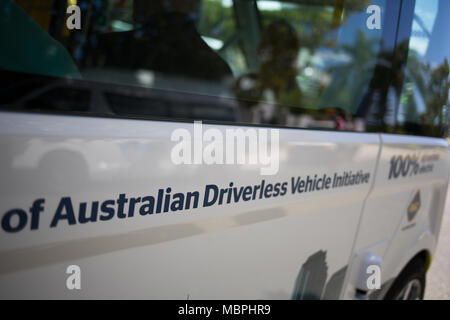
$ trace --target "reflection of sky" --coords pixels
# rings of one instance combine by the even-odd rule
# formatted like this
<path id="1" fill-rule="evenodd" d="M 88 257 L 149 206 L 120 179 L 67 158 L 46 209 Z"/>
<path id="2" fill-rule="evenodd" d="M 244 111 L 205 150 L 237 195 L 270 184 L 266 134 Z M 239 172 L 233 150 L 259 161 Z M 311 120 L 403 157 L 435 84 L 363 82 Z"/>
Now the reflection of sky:
<path id="1" fill-rule="evenodd" d="M 257 2 L 258 9 L 261 10 L 281 10 L 282 6 L 280 2 L 276 1 L 269 1 L 261 0 Z"/>
<path id="2" fill-rule="evenodd" d="M 337 45 L 338 48 L 342 48 L 342 46 L 356 46 L 357 33 L 362 31 L 367 39 L 381 39 L 382 30 L 369 30 L 366 26 L 366 22 L 368 15 L 364 7 L 361 11 L 349 13 L 343 13 L 347 15 L 344 23 L 336 32 L 332 32 L 329 36 L 332 38 L 336 36 L 338 40 Z M 336 49 L 324 48 L 319 49 L 316 53 L 316 66 L 326 69 L 336 64 L 349 63 L 353 58 L 346 53 L 341 51 L 337 52 Z M 386 0 L 372 0 L 371 4 L 380 6 L 381 10 L 381 16 L 382 22 L 384 17 L 384 11 Z M 374 54 L 378 54 L 379 47 L 374 47 Z"/>
<path id="3" fill-rule="evenodd" d="M 233 1 L 231 0 L 221 0 L 222 6 L 225 7 L 229 8 L 230 7 L 233 5 Z"/>
<path id="4" fill-rule="evenodd" d="M 277 11 L 285 9 L 294 9 L 301 10 L 299 5 L 287 2 L 274 1 L 266 0 L 258 0 L 257 2 L 257 6 L 259 10 L 272 11 Z"/>
<path id="5" fill-rule="evenodd" d="M 427 34 L 431 34 L 433 30 L 438 10 L 438 0 L 416 0 L 415 15 L 419 17 L 422 23 L 423 29 L 418 21 L 415 19 L 413 23 L 411 39 L 410 40 L 410 46 L 411 50 L 415 50 L 419 55 L 423 57 L 427 53 L 428 45 L 430 40 Z"/>
<path id="6" fill-rule="evenodd" d="M 366 26 L 366 22 L 369 16 L 366 12 L 365 7 L 361 11 L 352 13 L 348 16 L 346 22 L 341 28 L 339 36 L 339 45 L 354 45 L 358 30 L 359 31 L 363 31 L 366 37 L 370 39 L 381 38 L 382 30 L 369 30 Z M 372 5 L 378 5 L 381 9 L 381 14 L 382 28 L 383 26 L 384 12 L 386 4 L 386 0 L 374 0 L 369 3 Z"/>
<path id="7" fill-rule="evenodd" d="M 425 58 L 431 65 L 434 68 L 442 64 L 445 58 L 449 59 L 450 49 L 450 41 L 448 41 L 448 33 L 450 29 L 450 20 L 448 16 L 450 9 L 450 1 L 446 0 L 442 0 L 438 1 L 434 0 L 434 1 L 438 2 L 437 15 L 435 19 L 434 26 L 432 32 L 432 36 L 426 53 Z"/>
<path id="8" fill-rule="evenodd" d="M 412 33 L 410 40 L 410 50 L 417 53 L 424 63 L 430 63 L 431 67 L 434 68 L 443 63 L 444 57 L 449 57 L 450 47 L 449 41 L 447 41 L 448 34 L 447 34 L 450 24 L 445 13 L 449 11 L 450 5 L 450 1 L 446 0 L 416 0 L 415 12 L 415 16 L 419 18 L 413 22 Z M 411 79 L 412 83 L 406 84 L 413 93 L 414 106 L 418 114 L 427 112 L 426 102 L 422 93 L 414 82 Z M 408 115 L 404 105 L 401 103 L 398 118 L 399 122 L 406 121 Z M 413 121 L 416 119 L 409 119 Z"/>

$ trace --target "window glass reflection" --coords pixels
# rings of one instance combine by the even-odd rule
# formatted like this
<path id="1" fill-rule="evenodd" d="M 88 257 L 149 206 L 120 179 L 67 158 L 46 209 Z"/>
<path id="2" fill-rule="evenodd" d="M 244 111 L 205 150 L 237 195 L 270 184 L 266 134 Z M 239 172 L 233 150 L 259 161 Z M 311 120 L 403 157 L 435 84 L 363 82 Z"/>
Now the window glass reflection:
<path id="1" fill-rule="evenodd" d="M 409 44 L 398 43 L 396 51 L 383 44 L 388 36 L 396 33 L 400 8 L 384 0 L 107 0 L 0 0 L 0 32 L 3 48 L 0 60 L 5 90 L 0 91 L 0 105 L 30 110 L 70 111 L 150 118 L 224 121 L 318 129 L 360 131 L 385 131 L 395 133 L 416 133 L 440 137 L 448 120 L 448 58 L 450 42 L 446 40 L 449 21 L 445 16 L 450 10 L 448 2 L 440 0 L 416 0 Z M 81 8 L 81 30 L 69 30 L 65 23 L 66 9 L 72 3 Z M 369 29 L 366 24 L 368 17 L 366 10 L 370 4 L 381 8 L 381 29 Z"/>

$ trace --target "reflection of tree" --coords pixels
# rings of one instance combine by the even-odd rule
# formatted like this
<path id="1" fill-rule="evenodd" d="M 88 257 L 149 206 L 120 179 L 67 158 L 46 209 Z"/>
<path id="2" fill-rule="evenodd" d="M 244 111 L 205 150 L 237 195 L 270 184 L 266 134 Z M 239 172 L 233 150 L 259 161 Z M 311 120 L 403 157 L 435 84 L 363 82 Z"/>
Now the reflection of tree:
<path id="1" fill-rule="evenodd" d="M 299 1 L 301 5 L 294 9 L 288 5 L 280 10 L 266 10 L 262 15 L 263 28 L 275 20 L 283 19 L 289 22 L 296 30 L 301 41 L 302 47 L 307 48 L 313 51 L 318 48 L 323 47 L 332 47 L 335 43 L 329 36 L 331 31 L 340 27 L 352 13 L 364 10 L 370 1 L 368 0 L 353 0 L 321 1 L 318 5 L 318 1 L 305 0 Z"/>
<path id="2" fill-rule="evenodd" d="M 430 79 L 428 83 L 428 89 L 425 94 L 425 100 L 427 108 L 427 111 L 425 115 L 425 123 L 430 126 L 433 135 L 440 136 L 444 127 L 447 123 L 447 119 L 444 115 L 444 106 L 448 106 L 449 98 L 450 83 L 449 80 L 449 67 L 448 60 L 445 59 L 444 63 L 433 70 L 432 71 L 429 65 L 426 66 L 430 73 Z"/>
<path id="3" fill-rule="evenodd" d="M 324 92 L 328 96 L 324 99 L 333 103 L 325 103 L 325 107 L 338 107 L 346 109 L 360 100 L 364 88 L 370 80 L 371 70 L 374 66 L 373 59 L 379 39 L 370 39 L 366 37 L 363 31 L 359 31 L 353 44 L 344 44 L 337 47 L 337 31 L 355 12 L 361 12 L 367 1 L 324 1 L 319 4 L 315 2 L 304 0 L 301 4 L 287 1 L 282 3 L 278 10 L 260 10 L 262 32 L 257 57 L 260 68 L 257 74 L 249 75 L 244 81 L 238 80 L 237 86 L 239 90 L 236 94 L 246 107 L 258 105 L 257 101 L 266 100 L 263 95 L 264 89 L 270 89 L 273 93 L 274 102 L 282 113 L 296 116 L 302 114 L 307 114 L 314 117 L 321 114 L 317 112 L 317 105 L 324 90 L 324 83 L 317 83 L 307 80 L 302 92 L 298 84 L 298 77 L 301 73 L 298 67 L 299 50 L 302 49 L 307 61 L 303 61 L 302 65 L 314 65 L 312 59 L 318 56 L 314 53 L 320 49 L 329 48 L 334 54 L 345 53 L 349 58 L 349 63 L 340 65 L 329 71 L 333 74 L 333 82 L 331 87 Z M 281 20 L 292 28 L 295 39 L 290 40 L 291 46 L 277 44 L 284 37 L 270 29 L 275 24 L 279 24 Z M 250 90 L 245 89 L 245 83 L 256 83 Z M 271 61 L 265 61 L 266 51 L 271 53 Z M 264 50 L 267 42 L 271 43 L 271 50 Z M 318 96 L 310 93 L 318 87 Z M 271 32 L 272 34 L 270 42 L 266 39 Z M 277 121 L 284 121 L 284 114 Z M 281 50 L 272 49 L 278 47 L 285 49 Z M 288 61 L 290 66 L 286 63 L 281 61 Z"/>
<path id="4" fill-rule="evenodd" d="M 330 106 L 327 101 L 333 101 L 332 107 L 340 107 L 346 109 L 352 106 L 357 106 L 361 100 L 362 95 L 366 89 L 367 85 L 373 74 L 374 65 L 373 60 L 379 40 L 367 38 L 364 32 L 359 30 L 356 35 L 356 40 L 351 44 L 346 44 L 341 46 L 341 50 L 349 59 L 348 63 L 341 64 L 330 68 L 329 72 L 333 75 L 333 81 L 324 93 L 323 100 L 326 106 Z"/>
<path id="5" fill-rule="evenodd" d="M 233 7 L 227 7 L 223 6 L 222 1 L 218 1 L 204 0 L 201 5 L 201 17 L 198 28 L 201 30 L 203 35 L 209 37 L 214 38 L 225 39 L 225 40 L 229 39 L 233 36 L 236 31 L 236 25 L 234 20 Z"/>
<path id="6" fill-rule="evenodd" d="M 405 40 L 399 44 L 393 53 L 381 52 L 379 58 L 382 63 L 378 64 L 371 82 L 369 90 L 360 107 L 363 111 L 360 115 L 365 117 L 369 124 L 369 131 L 379 131 L 400 134 L 418 134 L 428 136 L 442 137 L 446 129 L 448 120 L 449 82 L 449 65 L 446 59 L 441 65 L 434 67 L 428 63 L 423 62 L 416 52 L 410 50 L 409 41 Z"/>
<path id="7" fill-rule="evenodd" d="M 447 124 L 448 112 L 445 107 L 448 106 L 449 100 L 450 80 L 449 82 L 450 67 L 447 59 L 440 65 L 434 68 L 428 63 L 421 62 L 418 56 L 413 52 L 409 57 L 407 70 L 409 81 L 405 85 L 405 89 L 402 98 L 402 103 L 404 107 L 404 122 L 407 123 L 413 122 L 424 126 L 427 131 L 426 133 L 435 136 L 442 136 L 444 130 Z M 424 104 L 425 110 L 419 110 L 415 96 L 416 88 Z"/>
<path id="8" fill-rule="evenodd" d="M 394 51 L 384 50 L 379 53 L 376 66 L 368 89 L 359 104 L 357 113 L 357 117 L 365 118 L 368 132 L 386 132 L 393 133 L 397 130 L 392 126 L 393 122 L 389 120 L 393 114 L 394 116 L 396 102 L 390 99 L 394 97 L 400 97 L 403 88 L 404 70 L 407 60 L 407 56 L 409 41 L 402 41 Z"/>
<path id="9" fill-rule="evenodd" d="M 263 29 L 274 21 L 282 19 L 287 21 L 294 26 L 302 42 L 302 46 L 313 49 L 324 45 L 325 43 L 332 44 L 326 36 L 331 30 L 339 27 L 351 13 L 360 11 L 364 9 L 370 1 L 353 0 L 321 1 L 319 5 L 317 1 L 303 0 L 300 5 L 291 6 L 296 2 L 284 1 L 279 3 L 286 4 L 278 10 L 264 10 L 261 16 Z M 223 6 L 223 1 L 217 0 L 202 0 L 201 11 L 202 18 L 199 27 L 202 31 L 203 35 L 214 38 L 227 39 L 232 38 L 236 30 L 233 7 Z"/>

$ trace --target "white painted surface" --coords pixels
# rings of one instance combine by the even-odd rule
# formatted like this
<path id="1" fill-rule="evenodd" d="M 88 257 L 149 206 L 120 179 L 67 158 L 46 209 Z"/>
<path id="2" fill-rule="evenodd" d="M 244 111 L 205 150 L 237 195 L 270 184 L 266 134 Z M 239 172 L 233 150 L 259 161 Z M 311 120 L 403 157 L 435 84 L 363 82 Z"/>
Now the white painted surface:
<path id="1" fill-rule="evenodd" d="M 445 140 L 366 134 L 280 129 L 280 170 L 276 176 L 260 176 L 259 166 L 232 165 L 174 166 L 170 160 L 170 150 L 175 143 L 170 141 L 170 133 L 177 128 L 192 128 L 192 124 L 133 120 L 10 113 L 0 113 L 0 171 L 0 215 L 14 208 L 29 209 L 35 199 L 45 198 L 45 209 L 41 216 L 39 229 L 30 231 L 28 226 L 18 233 L 10 233 L 0 230 L 0 298 L 133 298 L 216 299 L 290 299 L 301 265 L 315 252 L 326 250 L 327 280 L 339 269 L 351 264 L 341 297 L 352 298 L 352 276 L 355 271 L 355 253 L 380 243 L 385 269 L 393 275 L 413 251 L 419 248 L 434 250 L 436 231 L 430 229 L 432 196 L 447 187 L 449 170 L 448 148 Z M 206 184 L 213 184 L 225 189 L 231 182 L 240 187 L 260 184 L 263 179 L 268 183 L 288 182 L 286 196 L 190 210 L 120 219 L 116 217 L 108 221 L 70 225 L 62 221 L 54 228 L 49 227 L 61 197 L 71 197 L 76 212 L 79 203 L 115 199 L 123 192 L 129 197 L 157 196 L 158 189 L 171 187 L 173 193 L 199 191 L 201 201 Z M 439 152 L 441 159 L 432 173 L 407 181 L 387 181 L 387 175 L 390 155 L 418 151 Z M 370 173 L 369 184 L 292 195 L 291 190 L 291 177 L 340 173 L 359 170 Z M 400 232 L 412 192 L 418 188 L 423 192 L 422 208 L 417 218 L 417 226 L 406 233 Z M 66 268 L 70 265 L 80 265 L 82 277 L 81 291 L 66 290 Z M 216 126 L 222 131 L 228 126 Z"/>

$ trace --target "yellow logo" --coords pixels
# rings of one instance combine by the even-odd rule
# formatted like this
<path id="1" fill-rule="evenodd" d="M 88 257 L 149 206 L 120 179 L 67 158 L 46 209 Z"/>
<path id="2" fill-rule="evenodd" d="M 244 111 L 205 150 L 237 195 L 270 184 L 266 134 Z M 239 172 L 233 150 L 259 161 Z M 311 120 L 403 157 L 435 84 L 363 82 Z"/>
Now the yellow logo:
<path id="1" fill-rule="evenodd" d="M 420 190 L 418 190 L 413 199 L 407 210 L 408 221 L 410 222 L 411 221 L 414 219 L 420 208 L 421 204 L 420 194 Z"/>

